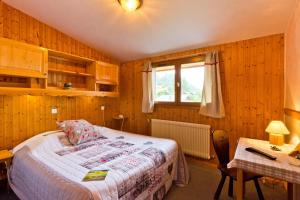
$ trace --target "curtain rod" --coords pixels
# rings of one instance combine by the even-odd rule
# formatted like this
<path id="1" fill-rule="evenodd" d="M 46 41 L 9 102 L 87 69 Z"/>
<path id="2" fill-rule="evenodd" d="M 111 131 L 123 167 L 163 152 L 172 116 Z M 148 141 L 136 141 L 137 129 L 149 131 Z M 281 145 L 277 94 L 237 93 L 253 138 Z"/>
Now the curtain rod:
<path id="1" fill-rule="evenodd" d="M 176 58 L 176 55 L 175 57 L 174 55 L 175 58 L 165 59 L 161 58 L 163 59 L 158 59 L 158 61 L 155 61 L 155 58 L 150 58 L 145 60 L 149 60 L 152 64 L 152 62 L 155 63 L 164 62 L 176 60 L 187 58 L 190 58 L 198 56 L 204 56 L 206 53 L 213 52 L 215 51 L 202 51 L 204 52 L 191 54 L 187 56 L 186 55 L 180 56 Z M 148 73 L 153 71 L 146 70 L 144 70 L 140 72 L 144 72 Z M 210 64 L 217 64 L 215 63 L 207 63 Z M 156 56 L 159 57 L 164 57 L 162 56 Z M 168 54 L 171 55 L 173 54 Z"/>
<path id="2" fill-rule="evenodd" d="M 207 53 L 213 52 L 217 52 L 220 50 L 214 49 L 216 50 L 207 51 L 203 51 L 199 53 L 200 52 L 196 53 L 191 53 L 193 54 L 179 56 L 176 58 L 176 55 L 174 55 L 175 58 L 170 58 L 166 59 L 162 58 L 161 59 L 158 57 L 165 57 L 164 55 L 158 56 L 153 57 L 148 59 L 149 61 L 154 62 L 159 62 L 168 61 L 175 60 L 183 58 L 188 58 L 198 56 L 202 56 L 206 54 Z M 159 58 L 157 60 L 159 61 L 155 61 L 155 58 Z M 170 56 L 173 54 L 169 54 L 166 56 Z M 184 53 L 183 51 L 182 53 Z M 173 53 L 175 54 L 177 53 Z"/>
<path id="3" fill-rule="evenodd" d="M 150 61 L 155 63 L 158 62 L 170 61 L 175 60 L 187 58 L 193 58 L 191 57 L 201 56 L 205 55 L 206 52 L 202 52 L 204 53 L 199 53 L 191 54 L 187 56 L 188 55 L 176 56 L 176 55 L 172 58 L 167 58 L 163 59 L 165 58 L 158 59 L 156 60 L 155 58 L 151 58 L 149 59 Z"/>

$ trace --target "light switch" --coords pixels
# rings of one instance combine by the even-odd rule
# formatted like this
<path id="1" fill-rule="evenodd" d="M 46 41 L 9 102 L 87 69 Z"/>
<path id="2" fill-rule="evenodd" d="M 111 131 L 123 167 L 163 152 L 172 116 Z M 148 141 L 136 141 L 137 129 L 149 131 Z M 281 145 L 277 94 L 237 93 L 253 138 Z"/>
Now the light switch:
<path id="1" fill-rule="evenodd" d="M 56 106 L 53 106 L 51 109 L 51 113 L 53 114 L 57 114 L 58 112 L 58 110 Z"/>

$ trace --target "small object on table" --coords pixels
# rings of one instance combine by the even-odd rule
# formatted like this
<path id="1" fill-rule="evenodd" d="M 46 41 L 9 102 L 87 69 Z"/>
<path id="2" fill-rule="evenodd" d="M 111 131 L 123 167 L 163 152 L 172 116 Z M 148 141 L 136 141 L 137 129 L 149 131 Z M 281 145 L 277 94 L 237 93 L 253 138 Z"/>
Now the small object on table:
<path id="1" fill-rule="evenodd" d="M 270 149 L 274 151 L 281 151 L 281 149 L 274 145 L 273 145 L 269 147 L 271 148 Z"/>
<path id="2" fill-rule="evenodd" d="M 10 151 L 6 150 L 1 150 L 0 153 L 0 163 L 5 163 L 5 165 L 7 173 L 8 173 L 8 171 L 10 167 L 11 161 L 13 157 L 13 155 Z M 4 178 L 1 180 L 7 179 L 8 176 L 6 175 L 5 177 L 5 175 L 2 177 L 0 178 Z M 7 180 L 7 188 L 9 192 L 9 185 Z"/>
<path id="3" fill-rule="evenodd" d="M 72 87 L 72 83 L 70 82 L 66 82 L 68 83 L 64 83 L 64 89 L 71 89 Z"/>
<path id="4" fill-rule="evenodd" d="M 252 147 L 248 147 L 244 149 L 247 151 L 261 155 L 271 160 L 275 160 L 277 159 L 276 157 L 262 151 Z"/>

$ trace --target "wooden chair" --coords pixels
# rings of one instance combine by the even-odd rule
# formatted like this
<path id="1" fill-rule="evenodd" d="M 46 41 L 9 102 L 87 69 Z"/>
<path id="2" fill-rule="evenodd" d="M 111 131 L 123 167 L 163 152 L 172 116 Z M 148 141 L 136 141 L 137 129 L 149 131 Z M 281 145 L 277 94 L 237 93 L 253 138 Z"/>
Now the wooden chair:
<path id="1" fill-rule="evenodd" d="M 221 175 L 222 175 L 220 182 L 214 196 L 214 199 L 219 199 L 220 194 L 227 176 L 230 178 L 229 186 L 228 191 L 228 196 L 233 197 L 233 182 L 237 180 L 237 170 L 234 168 L 227 168 L 227 164 L 229 163 L 229 141 L 228 136 L 225 131 L 221 130 L 215 130 L 217 131 L 213 131 L 212 136 L 213 140 L 213 145 L 219 161 L 218 169 L 221 171 Z M 258 180 L 258 178 L 262 177 L 262 176 L 252 173 L 244 173 L 244 183 L 248 181 L 249 181 L 253 180 L 260 200 L 264 200 L 264 197 L 261 190 Z"/>

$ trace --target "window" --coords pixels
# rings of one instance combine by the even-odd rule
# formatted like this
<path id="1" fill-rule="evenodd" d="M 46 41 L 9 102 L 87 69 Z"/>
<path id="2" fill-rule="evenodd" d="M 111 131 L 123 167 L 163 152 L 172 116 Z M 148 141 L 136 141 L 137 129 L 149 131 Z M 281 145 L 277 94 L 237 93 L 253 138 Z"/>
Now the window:
<path id="1" fill-rule="evenodd" d="M 201 102 L 203 85 L 204 79 L 204 69 L 202 61 L 197 63 L 182 64 L 181 67 L 180 73 L 181 81 L 181 90 L 180 98 L 181 102 Z"/>
<path id="2" fill-rule="evenodd" d="M 175 67 L 174 65 L 172 66 L 168 66 L 160 67 L 155 69 L 155 94 L 155 101 L 158 102 L 175 102 Z"/>
<path id="3" fill-rule="evenodd" d="M 154 99 L 156 103 L 186 104 L 199 103 L 201 102 L 203 85 L 204 81 L 204 63 L 202 57 L 195 57 L 197 58 L 184 59 L 171 61 L 166 63 L 157 63 L 153 65 L 154 69 L 153 83 L 154 89 Z"/>

